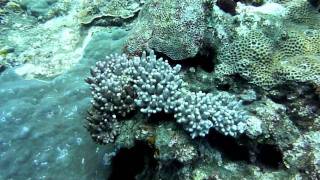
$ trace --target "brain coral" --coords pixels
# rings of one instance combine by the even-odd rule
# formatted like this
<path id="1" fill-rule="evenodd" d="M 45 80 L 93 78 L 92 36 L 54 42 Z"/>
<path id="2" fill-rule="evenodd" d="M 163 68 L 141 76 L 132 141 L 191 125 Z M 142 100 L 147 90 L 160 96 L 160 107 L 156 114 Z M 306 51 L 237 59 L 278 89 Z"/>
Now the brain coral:
<path id="1" fill-rule="evenodd" d="M 250 60 L 257 62 L 266 62 L 270 61 L 270 57 L 272 52 L 272 45 L 270 40 L 263 34 L 259 32 L 254 32 L 254 31 L 249 33 L 244 36 L 239 36 L 234 42 L 230 44 L 226 43 L 218 52 L 218 60 L 220 64 L 217 66 L 218 73 L 220 73 L 220 70 L 226 71 L 226 68 L 228 68 L 227 72 L 234 72 L 238 71 L 237 66 L 234 65 L 240 62 L 245 59 Z M 223 69 L 218 67 L 224 65 Z"/>

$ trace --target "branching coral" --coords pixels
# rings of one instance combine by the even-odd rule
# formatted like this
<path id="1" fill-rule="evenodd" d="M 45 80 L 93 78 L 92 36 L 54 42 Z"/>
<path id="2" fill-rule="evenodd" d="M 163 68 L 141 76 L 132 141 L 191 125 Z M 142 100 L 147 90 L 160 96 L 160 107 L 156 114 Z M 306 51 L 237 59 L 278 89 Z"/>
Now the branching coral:
<path id="1" fill-rule="evenodd" d="M 92 105 L 97 109 L 104 112 L 109 113 L 116 115 L 126 116 L 131 111 L 135 109 L 134 100 L 135 95 L 131 86 L 130 85 L 130 81 L 128 69 L 128 64 L 120 64 L 115 61 L 126 60 L 126 56 L 111 56 L 106 58 L 106 62 L 97 62 L 96 67 L 91 70 L 91 77 L 86 78 L 86 82 L 90 84 L 93 96 Z"/>
<path id="2" fill-rule="evenodd" d="M 135 101 L 137 105 L 141 108 L 141 112 L 148 114 L 155 113 L 162 111 L 169 112 L 173 112 L 176 105 L 176 101 L 182 96 L 180 90 L 183 85 L 183 81 L 180 74 L 179 74 L 181 66 L 177 65 L 173 68 L 165 61 L 161 58 L 158 60 L 152 51 L 148 57 L 145 52 L 141 58 L 137 57 L 133 58 L 133 62 L 132 71 L 134 81 L 134 88 L 138 95 Z"/>
<path id="3" fill-rule="evenodd" d="M 209 130 L 213 125 L 211 117 L 210 117 L 213 113 L 212 109 L 211 108 L 213 102 L 208 98 L 206 98 L 206 94 L 201 92 L 197 93 L 187 93 L 183 99 L 180 99 L 179 105 L 176 110 L 177 112 L 175 115 L 177 122 L 183 124 L 184 128 L 189 132 L 193 138 L 197 136 L 204 136 L 208 134 Z"/>
<path id="4" fill-rule="evenodd" d="M 247 119 L 245 111 L 241 108 L 241 102 L 236 101 L 235 97 L 226 93 L 218 93 L 217 95 L 207 94 L 201 92 L 195 93 L 186 90 L 180 73 L 180 64 L 172 68 L 167 61 L 163 61 L 162 58 L 157 59 L 152 51 L 148 57 L 144 51 L 142 57 L 134 57 L 130 59 L 125 55 L 114 55 L 107 57 L 106 62 L 98 62 L 91 72 L 92 77 L 87 78 L 87 81 L 91 86 L 93 96 L 92 105 L 98 112 L 95 118 L 89 117 L 89 131 L 95 134 L 102 129 L 112 133 L 108 125 L 112 125 L 115 119 L 121 114 L 123 118 L 128 113 L 136 108 L 140 109 L 141 112 L 148 115 L 163 111 L 167 113 L 174 113 L 178 122 L 183 124 L 185 129 L 190 132 L 192 137 L 201 136 L 208 134 L 210 128 L 213 127 L 217 130 L 226 135 L 236 136 L 241 133 L 246 129 L 246 121 Z M 105 140 L 102 142 L 109 142 L 113 140 Z M 95 128 L 99 128 L 99 130 L 92 130 Z M 97 134 L 92 137 L 96 139 Z M 101 122 L 99 124 L 99 117 Z"/>
<path id="5" fill-rule="evenodd" d="M 208 133 L 210 128 L 213 127 L 218 131 L 225 135 L 236 136 L 239 134 L 243 133 L 246 128 L 246 123 L 247 117 L 245 112 L 241 106 L 241 102 L 236 100 L 234 96 L 227 93 L 219 93 L 215 95 L 211 94 L 212 93 L 207 94 L 200 92 L 196 93 L 190 92 L 186 92 L 186 95 L 179 101 L 179 105 L 176 109 L 177 113 L 175 115 L 177 122 L 183 124 L 184 128 L 191 133 L 192 138 L 199 136 L 204 136 Z"/>
<path id="6" fill-rule="evenodd" d="M 115 115 L 112 115 L 102 112 L 92 109 L 92 110 L 88 112 L 87 120 L 88 122 L 85 126 L 91 135 L 92 139 L 96 142 L 100 144 L 106 144 L 110 143 L 114 141 L 119 132 L 119 125 L 117 120 L 116 119 Z"/>

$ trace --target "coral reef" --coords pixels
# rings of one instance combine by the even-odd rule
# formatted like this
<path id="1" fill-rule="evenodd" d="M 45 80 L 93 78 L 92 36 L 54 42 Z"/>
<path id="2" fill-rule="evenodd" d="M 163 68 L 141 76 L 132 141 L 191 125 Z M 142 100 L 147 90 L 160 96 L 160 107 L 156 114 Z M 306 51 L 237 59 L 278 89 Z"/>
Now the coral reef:
<path id="1" fill-rule="evenodd" d="M 174 177 L 186 179 L 203 178 L 232 178 L 222 172 L 212 173 L 209 168 L 223 169 L 234 172 L 249 168 L 254 177 L 269 177 L 278 178 L 283 176 L 298 177 L 317 177 L 317 173 L 309 174 L 314 167 L 311 161 L 305 161 L 308 165 L 303 172 L 289 175 L 280 170 L 267 174 L 260 173 L 263 168 L 253 169 L 251 163 L 259 167 L 270 166 L 282 169 L 286 167 L 297 172 L 302 169 L 296 166 L 292 168 L 299 158 L 290 158 L 286 154 L 294 153 L 297 140 L 310 130 L 317 130 L 318 103 L 312 100 L 316 98 L 315 87 L 319 86 L 318 68 L 319 44 L 319 32 L 314 29 L 294 28 L 299 25 L 298 19 L 304 16 L 311 17 L 316 14 L 303 14 L 303 7 L 300 14 L 291 14 L 294 8 L 308 3 L 263 1 L 231 3 L 219 1 L 212 4 L 202 1 L 187 1 L 183 3 L 148 1 L 139 9 L 139 14 L 129 27 L 130 31 L 123 50 L 127 55 L 109 55 L 104 62 L 98 62 L 95 68 L 101 75 L 92 74 L 89 84 L 95 84 L 106 89 L 118 89 L 119 96 L 129 88 L 131 93 L 130 100 L 138 111 L 131 117 L 126 116 L 116 117 L 116 134 L 103 144 L 112 144 L 118 149 L 126 148 L 134 150 L 142 142 L 147 144 L 158 164 L 151 165 L 137 177 L 150 176 L 151 171 L 159 178 L 167 178 L 166 174 L 174 174 Z M 205 72 L 198 66 L 188 67 L 183 60 L 192 61 L 196 55 L 205 51 L 205 46 L 217 49 L 214 72 Z M 247 161 L 250 165 L 229 164 L 224 160 L 224 156 L 235 157 L 215 141 L 227 141 L 242 153 L 242 160 Z M 99 97 L 94 106 L 106 114 L 114 113 L 104 109 L 104 103 L 97 103 L 103 99 L 109 99 L 99 90 L 93 90 L 93 98 Z M 188 11 L 194 15 L 189 24 L 201 27 L 196 31 L 186 27 L 181 13 Z M 294 90 L 301 84 L 309 87 L 313 90 Z M 161 56 L 169 58 L 171 63 L 155 56 L 154 51 Z M 222 154 L 216 153 L 215 148 L 223 148 Z M 101 129 L 106 126 L 100 118 L 101 127 L 92 127 Z M 180 11 L 172 12 L 163 10 L 177 8 Z M 217 166 L 213 167 L 205 162 L 216 162 Z M 285 90 L 283 86 L 290 84 L 290 89 Z M 192 6 L 199 8 L 189 10 L 190 2 Z M 312 21 L 303 21 L 303 23 L 312 25 Z M 170 171 L 171 166 L 177 168 L 175 172 Z M 153 12 L 156 6 L 161 13 Z M 151 53 L 147 56 L 143 50 L 147 50 Z M 284 24 L 289 24 L 288 28 L 284 29 Z M 93 80 L 100 76 L 100 81 Z M 172 27 L 180 30 L 175 32 Z M 271 156 L 267 160 L 264 156 Z M 182 60 L 180 66 L 178 60 Z M 191 167 L 187 164 L 195 164 Z"/>
<path id="2" fill-rule="evenodd" d="M 0 179 L 181 179 L 185 180 L 204 179 L 320 179 L 319 157 L 320 125 L 320 26 L 319 0 L 111 0 L 107 1 L 99 0 L 0 0 L 0 154 Z"/>

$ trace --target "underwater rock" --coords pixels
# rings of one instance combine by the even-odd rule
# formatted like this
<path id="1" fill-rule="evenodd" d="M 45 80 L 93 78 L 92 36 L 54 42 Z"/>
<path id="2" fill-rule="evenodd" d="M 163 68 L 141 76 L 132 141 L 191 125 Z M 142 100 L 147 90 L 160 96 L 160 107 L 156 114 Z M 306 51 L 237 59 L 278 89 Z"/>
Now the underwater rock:
<path id="1" fill-rule="evenodd" d="M 289 83 L 284 86 L 277 87 L 268 93 L 268 97 L 269 97 L 274 101 L 285 105 L 287 108 L 286 112 L 290 118 L 300 130 L 304 131 L 309 130 L 316 130 L 319 128 L 317 124 L 316 119 L 319 115 L 320 111 L 319 110 L 320 105 L 318 100 L 319 98 L 317 94 L 316 89 L 314 85 L 301 83 L 297 83 L 289 84 Z"/>
<path id="2" fill-rule="evenodd" d="M 154 145 L 156 149 L 157 149 L 159 153 L 156 159 L 160 159 L 162 161 L 169 161 L 176 160 L 180 162 L 181 163 L 186 164 L 190 163 L 196 159 L 197 157 L 196 147 L 195 146 L 192 142 L 190 138 L 186 133 L 180 132 L 179 131 L 178 127 L 172 123 L 166 123 L 164 124 L 159 126 L 154 134 L 155 140 Z"/>
<path id="3" fill-rule="evenodd" d="M 288 149 L 300 135 L 300 131 L 289 118 L 286 114 L 286 107 L 280 104 L 278 104 L 268 99 L 265 100 L 256 102 L 257 103 L 252 104 L 249 111 L 253 114 L 255 114 L 255 118 L 259 119 L 255 123 L 261 123 L 260 128 L 261 126 L 262 132 L 260 132 L 258 137 L 259 141 L 266 142 L 277 146 L 283 151 Z M 253 127 L 252 125 L 248 130 Z M 250 136 L 250 131 L 248 131 Z"/>
<path id="4" fill-rule="evenodd" d="M 236 14 L 233 16 L 221 10 L 217 5 L 213 5 L 210 15 L 208 19 L 208 30 L 211 34 L 210 41 L 209 43 L 219 51 L 219 49 L 227 44 L 231 44 L 237 36 L 247 36 L 251 31 L 255 31 L 267 33 L 269 36 L 267 37 L 277 37 L 279 33 L 281 33 L 283 29 L 283 19 L 285 16 L 285 7 L 280 4 L 271 2 L 267 2 L 261 6 L 258 7 L 250 6 L 240 2 L 238 2 L 236 8 Z"/>
<path id="5" fill-rule="evenodd" d="M 27 13 L 38 18 L 38 20 L 43 21 L 45 21 L 60 15 L 66 14 L 69 9 L 70 6 L 72 1 L 58 0 L 20 0 L 18 3 L 20 4 L 21 8 L 26 9 Z"/>
<path id="6" fill-rule="evenodd" d="M 9 54 L 6 58 L 8 62 L 12 66 L 16 64 L 18 65 L 25 64 L 27 67 L 20 67 L 24 72 L 25 76 L 29 78 L 34 78 L 45 79 L 54 77 L 68 70 L 80 60 L 83 53 L 83 50 L 86 44 L 82 44 L 80 36 L 80 28 L 72 15 L 68 16 L 65 16 L 52 19 L 42 24 L 38 24 L 32 20 L 27 19 L 24 25 L 22 25 L 18 28 L 14 28 L 7 30 L 4 42 L 11 47 L 15 47 L 15 52 Z M 26 72 L 22 69 L 28 70 Z"/>
<path id="7" fill-rule="evenodd" d="M 90 60 L 102 60 L 105 58 L 106 54 L 115 53 L 122 53 L 120 48 L 118 48 L 123 46 L 125 40 L 127 39 L 128 33 L 125 28 L 114 27 L 102 28 L 96 27 L 92 27 L 89 31 L 86 38 L 84 42 L 85 47 L 83 51 L 83 58 Z"/>
<path id="8" fill-rule="evenodd" d="M 10 0 L 1 0 L 0 3 L 0 7 L 6 5 L 6 3 Z"/>
<path id="9" fill-rule="evenodd" d="M 94 21 L 98 21 L 101 19 L 106 19 L 104 20 L 110 19 L 110 23 L 105 23 L 102 25 L 109 25 L 113 26 L 115 21 L 121 24 L 122 22 L 132 18 L 137 15 L 137 14 L 141 9 L 143 5 L 145 2 L 141 0 L 112 0 L 110 1 L 81 1 L 78 14 L 81 23 L 85 25 L 95 24 L 99 24 L 100 23 Z M 114 21 L 113 23 L 111 22 Z"/>
<path id="10" fill-rule="evenodd" d="M 44 16 L 48 11 L 51 5 L 57 2 L 57 0 L 37 0 L 39 1 L 31 0 L 22 0 L 20 3 L 23 8 L 27 9 L 32 15 L 37 16 Z"/>
<path id="11" fill-rule="evenodd" d="M 284 155 L 285 157 L 286 165 L 291 168 L 297 169 L 305 174 L 305 176 L 312 179 L 316 179 L 320 178 L 320 136 L 319 131 L 314 132 L 310 131 L 302 136 L 293 144 L 293 148 L 292 149 L 287 151 Z"/>
<path id="12" fill-rule="evenodd" d="M 9 69 L 0 74 L 0 90 L 1 94 L 0 111 L 0 120 L 2 132 L 0 138 L 2 160 L 0 161 L 1 171 L 0 177 L 4 179 L 28 177 L 33 178 L 41 176 L 63 178 L 67 174 L 72 175 L 72 166 L 79 171 L 83 165 L 81 165 L 81 159 L 96 154 L 96 147 L 87 136 L 83 136 L 83 126 L 75 121 L 85 118 L 85 112 L 90 101 L 88 98 L 89 92 L 86 86 L 82 86 L 84 76 L 79 73 L 65 75 L 49 82 L 34 80 L 26 80 L 16 75 L 12 69 Z M 80 138 L 84 140 L 82 146 L 76 143 L 76 138 Z M 83 170 L 83 174 L 79 176 L 88 175 L 88 170 Z M 63 172 L 64 175 L 58 175 L 54 172 Z M 32 169 L 37 169 L 37 173 L 33 173 Z M 81 152 L 87 148 L 85 155 Z M 54 170 L 47 172 L 49 168 L 54 168 Z M 91 163 L 89 158 L 90 166 L 96 166 Z M 70 165 L 76 160 L 76 164 Z M 68 170 L 63 170 L 68 166 Z M 99 159 L 94 157 L 95 161 Z"/>

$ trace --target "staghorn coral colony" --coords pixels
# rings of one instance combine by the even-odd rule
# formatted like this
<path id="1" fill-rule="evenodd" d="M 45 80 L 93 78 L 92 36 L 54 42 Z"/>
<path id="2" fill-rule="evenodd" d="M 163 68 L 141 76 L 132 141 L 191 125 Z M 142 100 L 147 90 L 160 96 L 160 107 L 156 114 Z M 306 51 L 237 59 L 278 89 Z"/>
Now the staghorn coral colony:
<path id="1" fill-rule="evenodd" d="M 320 178 L 320 0 L 94 0 L 0 0 L 0 152 L 0 179 L 181 179 L 185 180 L 230 179 L 307 179 L 316 180 Z"/>

